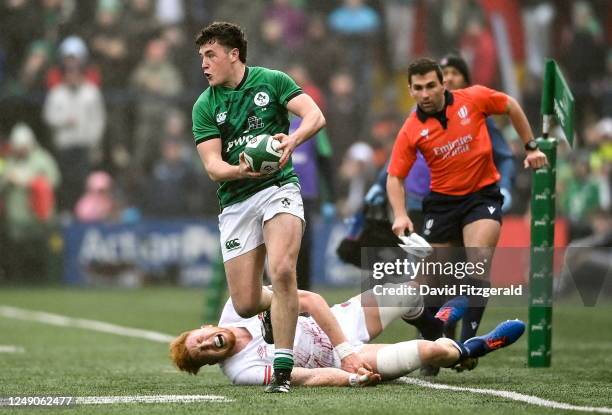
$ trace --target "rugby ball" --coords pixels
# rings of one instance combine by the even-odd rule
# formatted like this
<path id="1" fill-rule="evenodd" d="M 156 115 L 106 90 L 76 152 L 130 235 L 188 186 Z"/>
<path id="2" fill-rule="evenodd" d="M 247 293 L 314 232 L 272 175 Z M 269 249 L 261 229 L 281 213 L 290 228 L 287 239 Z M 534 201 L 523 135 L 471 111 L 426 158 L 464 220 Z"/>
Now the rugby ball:
<path id="1" fill-rule="evenodd" d="M 247 143 L 244 149 L 244 159 L 254 172 L 260 172 L 266 174 L 273 173 L 279 169 L 279 161 L 282 155 L 282 151 L 277 149 L 281 142 L 275 139 L 270 135 L 266 134 L 262 134 L 250 139 Z"/>

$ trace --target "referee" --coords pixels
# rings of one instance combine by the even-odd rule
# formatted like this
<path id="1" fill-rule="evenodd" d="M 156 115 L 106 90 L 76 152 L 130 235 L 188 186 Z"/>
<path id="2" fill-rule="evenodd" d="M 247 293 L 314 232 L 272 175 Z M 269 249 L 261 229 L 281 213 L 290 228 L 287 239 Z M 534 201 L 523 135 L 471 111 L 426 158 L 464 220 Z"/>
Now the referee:
<path id="1" fill-rule="evenodd" d="M 537 169 L 547 165 L 546 156 L 539 150 L 524 112 L 515 99 L 503 93 L 478 85 L 450 92 L 444 86 L 442 69 L 435 60 L 423 58 L 413 61 L 408 70 L 408 78 L 411 95 L 417 103 L 417 110 L 411 113 L 398 133 L 391 156 L 386 186 L 389 200 L 394 214 L 393 231 L 397 236 L 416 231 L 406 209 L 404 181 L 416 159 L 418 150 L 422 153 L 431 171 L 431 192 L 423 201 L 423 225 L 422 234 L 433 247 L 465 246 L 468 262 L 489 264 L 500 234 L 503 197 L 497 184 L 500 177 L 493 160 L 492 146 L 486 123 L 486 116 L 493 114 L 506 114 L 525 145 L 526 155 L 523 167 Z M 470 299 L 470 309 L 463 319 L 468 319 L 475 334 L 486 306 L 482 299 Z M 483 286 L 489 285 L 488 281 L 480 281 Z"/>

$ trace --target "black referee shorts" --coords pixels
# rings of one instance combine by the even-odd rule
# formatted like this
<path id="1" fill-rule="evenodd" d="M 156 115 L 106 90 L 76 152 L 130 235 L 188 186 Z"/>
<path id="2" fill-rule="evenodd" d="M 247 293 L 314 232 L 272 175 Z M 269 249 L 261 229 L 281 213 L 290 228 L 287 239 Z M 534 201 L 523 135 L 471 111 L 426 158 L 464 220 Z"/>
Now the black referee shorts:
<path id="1" fill-rule="evenodd" d="M 502 223 L 501 207 L 504 200 L 497 184 L 492 184 L 472 193 L 462 196 L 449 195 L 433 192 L 426 196 L 423 202 L 423 210 L 424 220 L 422 234 L 429 243 L 441 243 L 454 242 L 462 245 L 463 239 L 462 228 L 470 223 L 482 219 L 492 219 Z"/>

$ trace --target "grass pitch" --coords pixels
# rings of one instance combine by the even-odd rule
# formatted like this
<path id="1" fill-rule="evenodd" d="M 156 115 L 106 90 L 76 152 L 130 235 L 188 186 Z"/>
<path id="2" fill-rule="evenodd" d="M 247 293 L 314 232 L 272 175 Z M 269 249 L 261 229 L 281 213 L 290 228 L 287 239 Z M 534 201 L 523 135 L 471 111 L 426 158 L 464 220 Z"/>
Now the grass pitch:
<path id="1" fill-rule="evenodd" d="M 0 397 L 18 396 L 217 395 L 226 397 L 230 402 L 168 403 L 160 404 L 131 403 L 104 405 L 78 405 L 65 408 L 1 408 L 4 413 L 34 413 L 141 414 L 192 413 L 285 415 L 310 414 L 471 414 L 476 413 L 516 414 L 577 413 L 544 407 L 503 398 L 460 391 L 434 390 L 420 386 L 403 384 L 386 384 L 371 388 L 294 388 L 289 396 L 264 394 L 261 387 L 232 387 L 216 367 L 206 367 L 195 377 L 175 371 L 167 357 L 167 344 L 70 327 L 61 327 L 35 322 L 0 317 L 0 346 L 14 346 L 23 352 L 0 352 Z M 556 305 L 554 311 L 553 367 L 546 369 L 527 369 L 526 364 L 526 334 L 516 344 L 482 359 L 476 371 L 459 374 L 444 369 L 432 382 L 464 387 L 512 391 L 554 401 L 581 406 L 612 408 L 612 304 L 608 303 L 592 308 L 573 305 Z M 173 335 L 199 325 L 203 299 L 201 289 L 150 288 L 139 290 L 24 289 L 1 289 L 0 305 L 59 314 L 71 317 L 98 320 L 123 326 L 156 331 Z M 480 332 L 487 331 L 500 321 L 510 318 L 526 319 L 526 310 L 518 308 L 499 308 L 490 303 Z M 396 322 L 376 341 L 380 343 L 394 342 L 414 338 L 414 330 L 401 322 Z M 327 290 L 322 293 L 331 303 L 348 298 L 353 293 Z"/>

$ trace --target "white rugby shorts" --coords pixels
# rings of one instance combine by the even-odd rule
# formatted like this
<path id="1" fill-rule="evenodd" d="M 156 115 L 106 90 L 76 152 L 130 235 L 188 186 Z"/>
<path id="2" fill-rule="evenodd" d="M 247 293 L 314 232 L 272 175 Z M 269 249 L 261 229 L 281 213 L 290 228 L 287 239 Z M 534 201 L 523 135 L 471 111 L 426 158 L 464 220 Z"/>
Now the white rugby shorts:
<path id="1" fill-rule="evenodd" d="M 264 223 L 280 213 L 288 213 L 301 219 L 304 225 L 304 209 L 299 187 L 296 183 L 289 183 L 281 187 L 272 186 L 262 190 L 245 200 L 226 207 L 219 216 L 220 237 L 223 260 L 225 262 L 250 251 L 264 243 L 263 230 Z"/>

